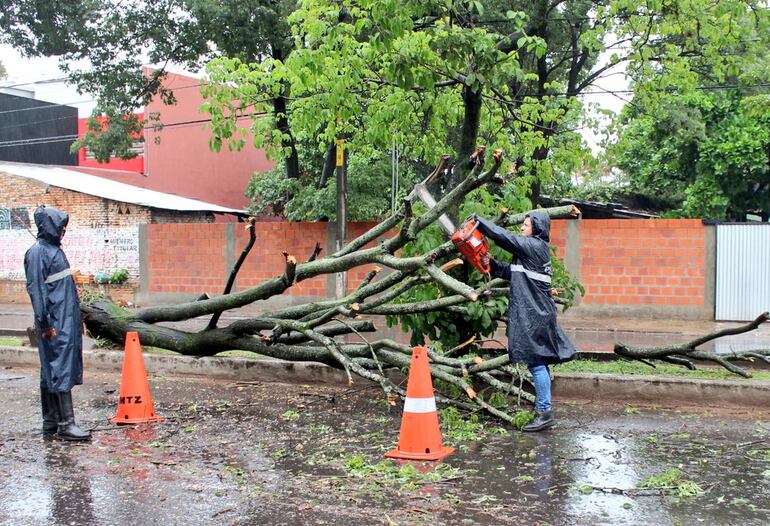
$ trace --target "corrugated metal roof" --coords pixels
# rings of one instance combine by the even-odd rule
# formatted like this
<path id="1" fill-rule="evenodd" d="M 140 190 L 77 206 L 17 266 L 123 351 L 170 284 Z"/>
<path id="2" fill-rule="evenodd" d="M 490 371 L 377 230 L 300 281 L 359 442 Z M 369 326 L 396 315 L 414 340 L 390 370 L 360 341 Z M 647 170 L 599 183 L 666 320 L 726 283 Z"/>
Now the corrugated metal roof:
<path id="1" fill-rule="evenodd" d="M 0 171 L 12 175 L 36 180 L 49 185 L 116 201 L 162 209 L 184 211 L 199 211 L 249 215 L 243 210 L 233 209 L 224 207 L 214 204 L 166 193 L 141 188 L 123 183 L 113 181 L 57 166 L 37 165 L 33 164 L 5 162 L 0 162 Z"/>

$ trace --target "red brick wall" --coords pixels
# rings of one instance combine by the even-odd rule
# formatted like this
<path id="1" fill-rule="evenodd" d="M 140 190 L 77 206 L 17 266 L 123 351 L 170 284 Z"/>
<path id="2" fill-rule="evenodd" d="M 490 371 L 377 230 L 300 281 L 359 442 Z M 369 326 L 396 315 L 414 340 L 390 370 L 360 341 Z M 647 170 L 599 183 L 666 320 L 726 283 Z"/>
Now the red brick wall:
<path id="1" fill-rule="evenodd" d="M 255 224 L 256 243 L 239 272 L 237 284 L 239 290 L 253 287 L 268 279 L 281 275 L 285 268 L 285 259 L 281 252 L 285 251 L 296 258 L 298 263 L 306 261 L 312 253 L 316 243 L 320 242 L 323 249 L 321 256 L 326 255 L 327 233 L 327 223 L 259 222 Z M 326 297 L 326 276 L 318 276 L 298 283 L 288 289 L 285 294 L 293 295 Z M 236 235 L 235 258 L 239 257 L 248 240 L 248 232 L 240 225 L 236 225 Z"/>
<path id="2" fill-rule="evenodd" d="M 226 282 L 229 271 L 226 264 L 225 239 L 225 225 L 217 224 L 183 224 L 162 224 L 148 225 L 147 248 L 146 258 L 150 276 L 148 288 L 148 292 L 171 293 L 199 293 L 206 291 L 210 293 L 220 293 Z"/>
<path id="3" fill-rule="evenodd" d="M 629 306 L 656 305 L 684 307 L 704 306 L 705 299 L 705 271 L 706 265 L 705 242 L 706 229 L 699 220 L 585 220 L 580 222 L 580 279 L 586 288 L 586 295 L 581 302 L 587 305 L 625 305 Z M 148 225 L 149 292 L 190 293 L 208 292 L 218 293 L 225 283 L 230 270 L 226 258 L 225 224 Z M 257 243 L 238 274 L 237 290 L 248 288 L 281 274 L 284 268 L 283 250 L 293 255 L 301 262 L 307 259 L 318 241 L 323 248 L 322 257 L 334 248 L 327 246 L 328 223 L 269 223 L 256 223 Z M 326 276 L 320 276 L 298 283 L 287 291 L 289 295 L 325 297 L 329 294 Z M 561 257 L 565 257 L 567 246 L 567 221 L 553 221 L 551 241 Z M 373 266 L 368 265 L 349 271 L 349 289 L 354 289 Z M 236 243 L 233 262 L 248 241 L 248 233 L 239 225 L 235 225 Z M 353 239 L 372 227 L 375 223 L 353 223 L 349 229 L 349 238 Z"/>
<path id="4" fill-rule="evenodd" d="M 556 252 L 558 256 L 562 258 L 565 257 L 567 242 L 567 226 L 568 220 L 555 220 L 551 222 L 550 243 L 551 245 L 556 247 L 557 251 Z"/>
<path id="5" fill-rule="evenodd" d="M 221 293 L 231 269 L 226 260 L 226 226 L 222 224 L 199 225 L 189 224 L 147 225 L 147 262 L 149 270 L 148 293 Z M 334 247 L 327 247 L 327 231 L 330 225 L 323 222 L 259 222 L 255 225 L 256 242 L 237 275 L 236 290 L 243 290 L 260 284 L 283 273 L 285 266 L 284 251 L 296 257 L 299 263 L 306 261 L 313 251 L 317 242 L 321 244 L 322 251 L 319 257 L 327 256 Z M 322 275 L 297 283 L 285 292 L 289 295 L 319 297 L 328 297 L 327 276 Z M 249 236 L 242 224 L 235 224 L 235 250 L 230 265 L 234 264 L 248 242 Z M 374 265 L 367 265 L 351 270 L 348 274 L 348 290 L 354 290 Z M 371 222 L 349 224 L 349 239 L 354 239 L 368 230 L 377 223 Z M 374 246 L 375 241 L 366 246 Z"/>
<path id="6" fill-rule="evenodd" d="M 641 220 L 585 220 L 580 223 L 580 278 L 586 289 L 585 304 L 632 305 L 703 306 L 705 302 L 705 280 L 706 258 L 705 247 L 706 229 L 700 220 Z"/>
<path id="7" fill-rule="evenodd" d="M 364 265 L 351 270 L 348 274 L 348 286 L 349 290 L 354 290 L 360 284 L 363 279 L 376 265 Z M 349 225 L 348 232 L 349 241 L 363 234 L 377 224 L 376 222 L 361 222 Z M 394 230 L 385 234 L 384 239 L 393 235 L 398 231 Z M 366 247 L 370 247 L 375 245 L 377 240 L 369 243 Z"/>

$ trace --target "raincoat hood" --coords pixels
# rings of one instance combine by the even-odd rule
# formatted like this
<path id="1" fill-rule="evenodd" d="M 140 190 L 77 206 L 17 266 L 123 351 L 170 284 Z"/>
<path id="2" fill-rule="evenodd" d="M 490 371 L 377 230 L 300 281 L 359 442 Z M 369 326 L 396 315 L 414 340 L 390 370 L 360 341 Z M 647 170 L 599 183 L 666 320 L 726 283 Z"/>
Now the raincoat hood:
<path id="1" fill-rule="evenodd" d="M 35 210 L 34 215 L 35 222 L 38 229 L 38 239 L 43 239 L 54 245 L 60 245 L 62 232 L 68 223 L 69 218 L 68 214 L 52 207 L 40 206 Z"/>
<path id="2" fill-rule="evenodd" d="M 550 242 L 550 217 L 546 214 L 542 212 L 532 212 L 527 216 L 530 217 L 532 228 L 532 237 L 538 238 L 546 242 Z"/>

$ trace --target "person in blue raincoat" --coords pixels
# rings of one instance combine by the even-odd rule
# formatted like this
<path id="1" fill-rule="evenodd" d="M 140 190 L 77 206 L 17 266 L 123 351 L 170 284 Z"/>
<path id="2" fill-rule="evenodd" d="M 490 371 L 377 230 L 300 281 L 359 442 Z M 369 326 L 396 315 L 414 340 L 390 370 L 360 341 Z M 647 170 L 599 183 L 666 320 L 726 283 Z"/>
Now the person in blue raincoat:
<path id="1" fill-rule="evenodd" d="M 67 214 L 53 207 L 39 206 L 33 214 L 38 231 L 37 240 L 25 253 L 24 262 L 27 289 L 33 307 L 41 370 L 40 388 L 44 435 L 53 435 L 66 440 L 89 440 L 90 432 L 83 430 L 75 424 L 71 392 L 73 386 L 82 384 L 83 373 L 82 358 L 82 326 L 79 300 L 74 279 L 67 259 L 61 247 L 61 240 L 65 233 L 69 218 Z"/>
<path id="2" fill-rule="evenodd" d="M 527 365 L 532 375 L 536 393 L 536 419 L 522 429 L 526 431 L 540 431 L 556 425 L 552 414 L 551 389 L 549 365 L 564 362 L 574 358 L 575 348 L 558 325 L 556 318 L 557 310 L 551 294 L 551 283 L 550 218 L 546 213 L 536 211 L 527 215 L 522 225 L 521 235 L 517 235 L 482 218 L 476 217 L 479 224 L 478 230 L 513 255 L 510 264 L 489 257 L 492 276 L 510 280 L 508 316 L 508 352 L 512 363 L 523 363 Z"/>

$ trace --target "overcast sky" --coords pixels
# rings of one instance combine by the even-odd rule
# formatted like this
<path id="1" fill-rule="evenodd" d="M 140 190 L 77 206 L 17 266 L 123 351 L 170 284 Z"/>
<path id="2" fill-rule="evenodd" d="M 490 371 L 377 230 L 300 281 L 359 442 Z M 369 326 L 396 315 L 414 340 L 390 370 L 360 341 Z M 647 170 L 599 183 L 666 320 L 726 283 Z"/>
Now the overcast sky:
<path id="1" fill-rule="evenodd" d="M 58 68 L 58 59 L 54 58 L 23 58 L 20 53 L 13 48 L 7 45 L 0 45 L 0 59 L 6 70 L 7 78 L 3 83 L 11 80 L 21 82 L 64 77 L 63 73 Z"/>

